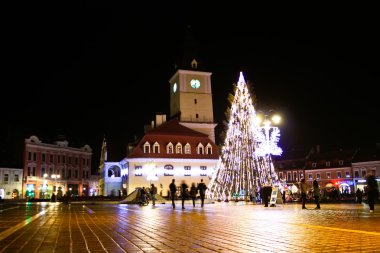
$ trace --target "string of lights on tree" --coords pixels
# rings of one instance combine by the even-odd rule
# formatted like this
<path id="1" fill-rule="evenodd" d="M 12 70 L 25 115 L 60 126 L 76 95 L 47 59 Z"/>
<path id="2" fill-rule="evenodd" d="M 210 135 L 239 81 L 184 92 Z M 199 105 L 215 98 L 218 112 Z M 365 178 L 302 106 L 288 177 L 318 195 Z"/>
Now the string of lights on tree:
<path id="1" fill-rule="evenodd" d="M 231 107 L 226 136 L 219 161 L 208 186 L 207 197 L 212 199 L 221 200 L 230 200 L 238 198 L 245 198 L 259 187 L 266 185 L 278 185 L 279 181 L 270 158 L 270 152 L 263 150 L 269 146 L 265 141 L 265 136 L 263 136 L 262 129 L 256 121 L 256 113 L 251 96 L 243 75 L 241 71 L 239 80 L 235 88 L 235 92 Z M 271 147 L 276 146 L 279 138 L 279 132 L 276 132 L 271 139 L 273 143 L 269 144 Z"/>

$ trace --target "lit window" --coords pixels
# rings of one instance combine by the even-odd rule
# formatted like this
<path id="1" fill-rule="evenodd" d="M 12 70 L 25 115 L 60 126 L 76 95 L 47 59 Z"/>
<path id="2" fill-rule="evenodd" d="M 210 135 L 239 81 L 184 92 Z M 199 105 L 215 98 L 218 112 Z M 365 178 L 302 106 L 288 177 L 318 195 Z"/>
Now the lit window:
<path id="1" fill-rule="evenodd" d="M 329 180 L 331 178 L 331 174 L 332 173 L 328 172 L 327 171 L 326 176 Z"/>
<path id="2" fill-rule="evenodd" d="M 189 143 L 188 142 L 185 146 L 185 154 L 191 154 L 191 147 Z"/>
<path id="3" fill-rule="evenodd" d="M 159 145 L 156 141 L 153 146 L 153 152 L 156 153 L 160 153 L 160 150 Z"/>
<path id="4" fill-rule="evenodd" d="M 341 172 L 337 172 L 337 178 L 341 178 L 342 176 Z"/>
<path id="5" fill-rule="evenodd" d="M 350 175 L 349 171 L 346 171 L 345 173 L 347 179 L 348 177 L 349 179 Z"/>
<path id="6" fill-rule="evenodd" d="M 320 179 L 320 174 L 318 172 L 316 175 L 316 179 Z"/>
<path id="7" fill-rule="evenodd" d="M 182 154 L 182 147 L 181 143 L 177 143 L 176 146 L 176 153 L 178 154 Z"/>
<path id="8" fill-rule="evenodd" d="M 343 165 L 344 163 L 344 161 L 343 160 L 339 160 L 339 165 Z"/>
<path id="9" fill-rule="evenodd" d="M 318 163 L 313 162 L 315 163 L 312 163 L 312 167 L 315 168 L 316 168 L 317 164 Z"/>
<path id="10" fill-rule="evenodd" d="M 142 176 L 142 166 L 135 166 L 135 176 Z"/>
<path id="11" fill-rule="evenodd" d="M 208 143 L 206 147 L 206 154 L 212 154 L 212 147 L 210 143 Z"/>
<path id="12" fill-rule="evenodd" d="M 204 147 L 200 142 L 197 147 L 197 150 L 198 154 L 204 154 Z"/>
<path id="13" fill-rule="evenodd" d="M 166 148 L 167 154 L 173 154 L 173 144 L 170 142 L 167 146 Z"/>

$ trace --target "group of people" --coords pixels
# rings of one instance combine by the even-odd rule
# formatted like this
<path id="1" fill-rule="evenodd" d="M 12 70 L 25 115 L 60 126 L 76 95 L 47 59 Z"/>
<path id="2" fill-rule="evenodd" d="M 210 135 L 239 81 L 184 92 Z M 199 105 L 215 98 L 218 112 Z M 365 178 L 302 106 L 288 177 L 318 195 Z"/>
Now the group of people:
<path id="1" fill-rule="evenodd" d="M 187 198 L 189 194 L 192 200 L 193 206 L 194 208 L 195 206 L 195 201 L 197 197 L 198 191 L 200 196 L 201 202 L 201 207 L 205 206 L 204 205 L 205 195 L 207 189 L 208 189 L 206 185 L 203 181 L 201 178 L 201 182 L 196 186 L 194 182 L 192 184 L 189 191 L 189 187 L 184 180 L 181 182 L 180 189 L 181 190 L 180 194 L 182 202 L 182 209 L 186 209 L 184 203 Z M 169 187 L 172 204 L 173 209 L 175 209 L 175 199 L 177 195 L 177 187 L 175 183 L 175 179 L 172 179 L 172 181 Z"/>
<path id="2" fill-rule="evenodd" d="M 363 195 L 365 194 L 367 198 L 368 203 L 370 210 L 371 213 L 374 212 L 374 208 L 376 200 L 379 198 L 379 190 L 377 181 L 375 176 L 371 174 L 367 176 L 366 180 L 367 186 L 366 185 L 365 190 L 364 194 L 363 191 L 358 188 L 356 192 L 356 195 L 357 203 L 361 204 L 362 202 Z M 315 201 L 316 206 L 315 209 L 320 209 L 320 189 L 317 180 L 313 180 L 313 193 Z M 302 205 L 302 209 L 307 209 L 305 205 L 306 204 L 307 188 L 306 182 L 304 178 L 302 178 L 300 184 L 301 195 Z"/>

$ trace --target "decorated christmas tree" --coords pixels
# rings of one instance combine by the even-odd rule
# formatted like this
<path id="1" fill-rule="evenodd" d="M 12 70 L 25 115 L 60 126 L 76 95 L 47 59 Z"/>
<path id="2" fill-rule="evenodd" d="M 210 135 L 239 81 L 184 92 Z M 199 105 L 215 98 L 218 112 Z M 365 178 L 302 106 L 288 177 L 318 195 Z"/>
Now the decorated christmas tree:
<path id="1" fill-rule="evenodd" d="M 256 113 L 251 95 L 242 73 L 240 73 L 239 81 L 235 87 L 235 93 L 231 105 L 226 135 L 220 158 L 217 166 L 208 186 L 207 198 L 223 201 L 235 199 L 245 199 L 254 191 L 259 187 L 266 185 L 272 186 L 279 184 L 277 175 L 274 170 L 273 164 L 270 157 L 271 153 L 265 150 L 270 144 L 275 142 L 275 146 L 278 152 L 282 151 L 276 145 L 279 135 L 279 130 L 275 128 L 272 136 L 266 136 L 266 133 L 256 120 Z"/>

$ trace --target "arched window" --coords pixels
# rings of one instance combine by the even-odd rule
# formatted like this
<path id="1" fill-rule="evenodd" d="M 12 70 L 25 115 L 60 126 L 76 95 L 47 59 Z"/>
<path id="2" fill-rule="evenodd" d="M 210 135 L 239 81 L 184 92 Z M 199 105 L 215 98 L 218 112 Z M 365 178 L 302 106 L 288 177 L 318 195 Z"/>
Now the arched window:
<path id="1" fill-rule="evenodd" d="M 204 147 L 202 143 L 199 143 L 197 147 L 197 153 L 200 154 L 204 154 Z"/>
<path id="2" fill-rule="evenodd" d="M 149 142 L 145 142 L 144 147 L 143 145 L 144 149 L 144 153 L 150 153 L 150 146 Z"/>
<path id="3" fill-rule="evenodd" d="M 177 143 L 176 146 L 176 154 L 182 154 L 182 144 L 181 143 Z"/>
<path id="4" fill-rule="evenodd" d="M 191 154 L 191 147 L 189 143 L 188 142 L 185 146 L 185 154 Z"/>
<path id="5" fill-rule="evenodd" d="M 166 150 L 167 154 L 173 154 L 173 145 L 170 141 L 168 145 L 167 143 Z"/>
<path id="6" fill-rule="evenodd" d="M 153 146 L 153 153 L 160 153 L 160 147 L 158 143 L 159 142 L 155 142 Z"/>
<path id="7" fill-rule="evenodd" d="M 212 146 L 209 142 L 206 147 L 206 154 L 212 154 Z"/>

